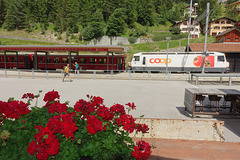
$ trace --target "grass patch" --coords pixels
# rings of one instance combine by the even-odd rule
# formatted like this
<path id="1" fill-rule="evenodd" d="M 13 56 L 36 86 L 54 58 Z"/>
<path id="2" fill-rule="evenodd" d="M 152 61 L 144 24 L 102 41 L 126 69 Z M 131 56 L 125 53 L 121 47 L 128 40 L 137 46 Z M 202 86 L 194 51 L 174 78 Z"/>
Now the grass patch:
<path id="1" fill-rule="evenodd" d="M 60 45 L 57 43 L 44 42 L 32 41 L 20 40 L 16 39 L 12 39 L 0 38 L 1 44 L 2 45 Z"/>

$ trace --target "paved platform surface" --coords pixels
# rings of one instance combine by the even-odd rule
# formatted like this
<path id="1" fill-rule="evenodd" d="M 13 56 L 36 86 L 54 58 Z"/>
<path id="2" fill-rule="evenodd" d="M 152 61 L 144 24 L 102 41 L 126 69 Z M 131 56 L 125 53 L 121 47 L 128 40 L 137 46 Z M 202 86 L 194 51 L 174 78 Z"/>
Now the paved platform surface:
<path id="1" fill-rule="evenodd" d="M 142 139 L 151 144 L 152 145 L 156 147 L 156 148 L 152 150 L 152 154 L 151 155 L 150 160 L 239 160 L 240 158 L 240 143 L 222 142 L 216 142 L 200 141 L 178 140 L 156 139 Z M 138 141 L 140 139 L 134 139 L 134 141 Z"/>
<path id="2" fill-rule="evenodd" d="M 133 117 L 138 117 L 144 114 L 146 118 L 156 118 L 179 119 L 191 119 L 190 115 L 184 111 L 184 88 L 197 87 L 184 81 L 159 81 L 137 80 L 104 80 L 82 79 L 78 80 L 74 79 L 72 83 L 68 81 L 64 82 L 59 78 L 49 79 L 28 79 L 8 78 L 0 77 L 0 82 L 1 86 L 0 93 L 0 100 L 6 101 L 10 97 L 14 97 L 19 100 L 23 94 L 29 92 L 37 94 L 39 90 L 43 91 L 38 102 L 38 106 L 44 105 L 43 100 L 42 100 L 45 93 L 54 89 L 60 93 L 61 102 L 70 101 L 70 106 L 74 106 L 75 102 L 81 99 L 87 99 L 86 94 L 100 96 L 105 99 L 105 105 L 109 107 L 115 103 L 124 104 L 131 102 L 135 102 L 137 109 L 132 112 Z M 223 120 L 225 123 L 225 136 L 226 142 L 189 141 L 185 140 L 148 139 L 146 140 L 156 147 L 153 151 L 151 158 L 153 160 L 157 159 L 162 160 L 178 160 L 182 159 L 191 160 L 234 160 L 240 159 L 240 143 L 230 143 L 233 142 L 240 142 L 240 121 L 239 117 L 225 117 L 200 116 L 195 119 Z M 198 87 L 227 88 L 240 89 L 239 85 L 228 86 L 224 85 L 199 85 Z"/>

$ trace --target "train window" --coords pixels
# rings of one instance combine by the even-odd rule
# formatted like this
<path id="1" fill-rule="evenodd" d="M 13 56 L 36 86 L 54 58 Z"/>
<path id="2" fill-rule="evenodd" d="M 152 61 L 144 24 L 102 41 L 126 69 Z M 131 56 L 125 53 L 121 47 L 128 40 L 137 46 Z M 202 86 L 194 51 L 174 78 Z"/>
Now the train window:
<path id="1" fill-rule="evenodd" d="M 106 58 L 100 58 L 99 61 L 101 64 L 106 64 Z"/>
<path id="2" fill-rule="evenodd" d="M 71 62 L 72 64 L 78 61 L 77 60 L 75 57 L 71 57 Z"/>
<path id="3" fill-rule="evenodd" d="M 96 58 L 90 58 L 90 63 L 96 63 Z"/>
<path id="4" fill-rule="evenodd" d="M 87 58 L 81 58 L 80 61 L 80 63 L 87 63 Z"/>
<path id="5" fill-rule="evenodd" d="M 43 58 L 41 57 L 39 57 L 39 63 L 43 63 Z"/>
<path id="6" fill-rule="evenodd" d="M 9 57 L 6 57 L 6 62 L 9 62 Z"/>
<path id="7" fill-rule="evenodd" d="M 62 63 L 68 63 L 68 59 L 66 58 L 62 58 Z"/>
<path id="8" fill-rule="evenodd" d="M 17 58 L 15 57 L 11 57 L 11 62 L 17 62 Z"/>
<path id="9" fill-rule="evenodd" d="M 224 62 L 225 60 L 224 56 L 218 56 L 218 61 L 220 62 Z"/>
<path id="10" fill-rule="evenodd" d="M 51 63 L 51 58 L 49 56 L 47 59 L 47 63 Z"/>
<path id="11" fill-rule="evenodd" d="M 4 61 L 2 56 L 1 58 L 0 56 L 0 62 L 3 62 Z"/>
<path id="12" fill-rule="evenodd" d="M 59 63 L 59 58 L 55 57 L 54 59 L 54 63 Z"/>
<path id="13" fill-rule="evenodd" d="M 21 56 L 19 59 L 19 62 L 23 62 L 23 58 Z"/>
<path id="14" fill-rule="evenodd" d="M 140 56 L 134 56 L 134 61 L 140 61 Z"/>

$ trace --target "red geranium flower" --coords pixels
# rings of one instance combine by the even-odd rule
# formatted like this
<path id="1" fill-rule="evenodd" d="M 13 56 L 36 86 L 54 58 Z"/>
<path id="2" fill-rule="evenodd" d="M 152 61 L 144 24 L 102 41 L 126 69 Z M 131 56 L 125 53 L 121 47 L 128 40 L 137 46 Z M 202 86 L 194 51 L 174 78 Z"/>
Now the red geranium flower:
<path id="1" fill-rule="evenodd" d="M 135 109 L 136 111 L 136 107 L 133 101 L 131 104 L 130 102 L 125 105 L 129 106 L 133 111 Z"/>
<path id="2" fill-rule="evenodd" d="M 98 105 L 103 104 L 103 100 L 105 99 L 102 99 L 102 98 L 98 96 L 99 97 L 94 96 L 90 102 L 95 106 L 100 106 Z"/>
<path id="3" fill-rule="evenodd" d="M 51 104 L 49 108 L 48 107 L 48 112 L 51 113 L 56 113 L 54 112 L 63 113 L 63 112 L 67 113 L 67 106 L 64 102 L 63 104 L 58 102 L 54 102 L 56 103 Z"/>
<path id="4" fill-rule="evenodd" d="M 96 117 L 93 115 L 88 119 L 87 124 L 88 122 L 87 126 L 87 130 L 90 134 L 94 134 L 99 131 L 105 130 L 105 127 L 102 126 L 102 121 L 101 121 Z"/>
<path id="5" fill-rule="evenodd" d="M 43 99 L 46 103 L 47 101 L 50 102 L 56 100 L 54 99 L 59 99 L 60 97 L 60 96 L 57 91 L 53 91 L 55 90 L 51 91 L 45 94 L 44 99 Z"/>
<path id="6" fill-rule="evenodd" d="M 34 99 L 34 94 L 30 93 L 27 93 L 23 95 L 22 98 L 22 99 L 26 98 L 27 99 L 32 99 L 30 100 Z"/>
<path id="7" fill-rule="evenodd" d="M 137 124 L 136 127 L 137 132 L 147 133 L 149 129 L 147 125 L 145 124 Z"/>
<path id="8" fill-rule="evenodd" d="M 133 150 L 132 155 L 135 159 L 136 157 L 136 160 L 149 159 L 150 157 L 150 155 L 152 151 L 151 152 L 151 147 L 147 142 L 143 141 L 138 141 L 137 143 L 136 141 L 136 146 L 134 148 L 134 152 Z"/>
<path id="9" fill-rule="evenodd" d="M 90 117 L 90 113 L 91 115 L 95 110 L 94 105 L 82 99 L 81 99 L 74 105 L 74 109 L 77 113 L 78 112 L 82 115 L 88 119 Z"/>
<path id="10" fill-rule="evenodd" d="M 122 115 L 126 114 L 124 107 L 125 106 L 118 104 L 113 105 L 110 109 L 110 111 L 114 114 L 118 114 Z"/>
<path id="11" fill-rule="evenodd" d="M 122 125 L 124 130 L 129 131 L 131 133 L 133 132 L 136 126 L 135 121 L 135 120 L 131 115 L 127 115 L 128 114 L 124 115 L 121 115 L 120 118 L 117 118 L 116 121 L 119 127 L 120 126 Z"/>
<path id="12" fill-rule="evenodd" d="M 104 106 L 99 106 L 98 111 L 97 109 L 97 114 L 98 116 L 103 118 L 103 120 L 108 121 L 113 119 L 113 115 L 111 111 L 110 113 L 110 109 Z"/>

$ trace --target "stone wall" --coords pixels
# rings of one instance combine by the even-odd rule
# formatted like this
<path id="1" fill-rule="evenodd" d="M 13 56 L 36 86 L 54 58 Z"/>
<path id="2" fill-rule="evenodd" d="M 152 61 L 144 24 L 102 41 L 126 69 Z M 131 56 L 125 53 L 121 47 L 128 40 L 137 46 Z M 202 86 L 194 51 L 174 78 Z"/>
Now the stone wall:
<path id="1" fill-rule="evenodd" d="M 100 37 L 96 40 L 91 40 L 88 45 L 129 45 L 130 43 L 128 39 L 128 37 L 112 37 L 112 38 L 108 36 L 104 36 Z M 140 43 L 142 43 L 153 42 L 151 38 L 137 38 L 136 42 L 135 43 L 135 44 Z"/>

